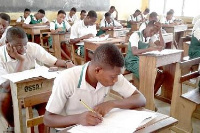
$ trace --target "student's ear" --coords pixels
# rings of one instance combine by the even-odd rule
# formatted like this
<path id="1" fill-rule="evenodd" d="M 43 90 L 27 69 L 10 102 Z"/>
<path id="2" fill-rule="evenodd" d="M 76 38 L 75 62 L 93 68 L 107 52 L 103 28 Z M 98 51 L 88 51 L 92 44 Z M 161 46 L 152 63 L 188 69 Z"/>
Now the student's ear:
<path id="1" fill-rule="evenodd" d="M 102 68 L 100 67 L 96 67 L 95 70 L 96 75 L 97 74 L 101 72 Z"/>

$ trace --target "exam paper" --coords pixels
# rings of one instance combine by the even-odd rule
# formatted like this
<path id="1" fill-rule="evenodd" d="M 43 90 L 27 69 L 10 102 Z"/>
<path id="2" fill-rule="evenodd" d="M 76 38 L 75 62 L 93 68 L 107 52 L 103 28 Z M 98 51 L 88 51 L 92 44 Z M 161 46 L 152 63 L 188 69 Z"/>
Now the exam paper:
<path id="1" fill-rule="evenodd" d="M 169 49 L 165 49 L 161 51 L 156 50 L 158 51 L 153 51 L 142 53 L 145 55 L 151 54 L 154 55 L 166 55 L 175 53 L 180 52 L 184 51 L 183 50 Z"/>
<path id="2" fill-rule="evenodd" d="M 105 35 L 104 37 L 95 37 L 87 39 L 83 39 L 87 41 L 96 42 L 103 41 L 108 39 L 109 35 Z"/>
<path id="3" fill-rule="evenodd" d="M 116 108 L 112 110 L 103 118 L 103 122 L 95 126 L 86 126 L 78 125 L 70 129 L 68 132 L 73 133 L 133 133 L 142 122 L 144 120 L 147 118 L 154 117 L 155 115 L 156 114 L 152 112 L 140 111 L 133 110 L 117 109 Z"/>

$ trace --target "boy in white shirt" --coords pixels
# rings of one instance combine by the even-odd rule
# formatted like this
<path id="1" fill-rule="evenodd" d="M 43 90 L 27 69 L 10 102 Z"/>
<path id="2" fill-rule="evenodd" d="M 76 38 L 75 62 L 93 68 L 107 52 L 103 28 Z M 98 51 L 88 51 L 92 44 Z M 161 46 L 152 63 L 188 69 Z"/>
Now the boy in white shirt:
<path id="1" fill-rule="evenodd" d="M 24 15 L 19 17 L 16 22 L 24 22 L 29 15 L 30 15 L 31 11 L 30 9 L 26 8 L 24 11 Z"/>
<path id="2" fill-rule="evenodd" d="M 172 20 L 173 16 L 173 12 L 169 11 L 167 12 L 167 16 L 164 16 L 161 20 L 162 26 L 166 27 L 171 26 L 177 25 L 176 24 L 176 22 L 175 24 L 173 18 Z"/>
<path id="3" fill-rule="evenodd" d="M 74 6 L 73 9 L 72 7 L 70 11 L 66 16 L 66 21 L 70 23 L 74 23 L 75 22 L 77 18 L 76 13 L 76 8 Z"/>
<path id="4" fill-rule="evenodd" d="M 142 22 L 143 20 L 143 18 L 140 10 L 137 9 L 134 13 L 135 14 L 130 15 L 127 21 L 127 27 L 130 28 L 131 28 L 131 24 L 136 23 Z"/>

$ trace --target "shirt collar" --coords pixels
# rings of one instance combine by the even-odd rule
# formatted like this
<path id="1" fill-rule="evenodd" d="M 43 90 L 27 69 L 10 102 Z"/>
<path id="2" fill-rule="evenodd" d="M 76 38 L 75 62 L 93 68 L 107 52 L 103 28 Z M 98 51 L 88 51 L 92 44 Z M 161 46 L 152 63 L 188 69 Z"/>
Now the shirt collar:
<path id="1" fill-rule="evenodd" d="M 4 51 L 4 58 L 6 62 L 15 61 L 17 60 L 11 58 L 8 54 L 6 47 L 6 45 L 2 46 L 5 47 L 2 49 L 4 49 L 3 53 Z"/>

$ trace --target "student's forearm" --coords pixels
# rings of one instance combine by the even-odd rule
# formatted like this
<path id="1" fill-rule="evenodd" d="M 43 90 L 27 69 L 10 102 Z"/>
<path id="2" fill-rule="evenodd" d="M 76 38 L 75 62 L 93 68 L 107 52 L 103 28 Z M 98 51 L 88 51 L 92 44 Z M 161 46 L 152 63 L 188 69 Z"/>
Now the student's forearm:
<path id="1" fill-rule="evenodd" d="M 79 117 L 78 113 L 77 115 L 74 115 L 63 116 L 59 115 L 51 114 L 50 113 L 46 111 L 44 118 L 44 124 L 49 127 L 58 128 L 63 128 L 71 126 L 79 123 Z"/>
<path id="2" fill-rule="evenodd" d="M 165 43 L 163 38 L 161 28 L 159 31 L 159 35 L 160 41 L 159 45 L 156 46 L 163 46 L 161 47 L 165 48 Z"/>
<path id="3" fill-rule="evenodd" d="M 30 28 L 34 26 L 33 24 L 27 24 L 23 23 L 22 26 L 22 27 L 26 28 Z"/>
<path id="4" fill-rule="evenodd" d="M 83 37 L 79 37 L 81 38 L 70 39 L 70 42 L 74 44 L 79 42 L 85 38 Z"/>
<path id="5" fill-rule="evenodd" d="M 139 55 L 146 52 L 153 51 L 155 49 L 150 48 L 144 49 L 140 49 L 132 48 L 132 51 L 133 55 Z"/>

